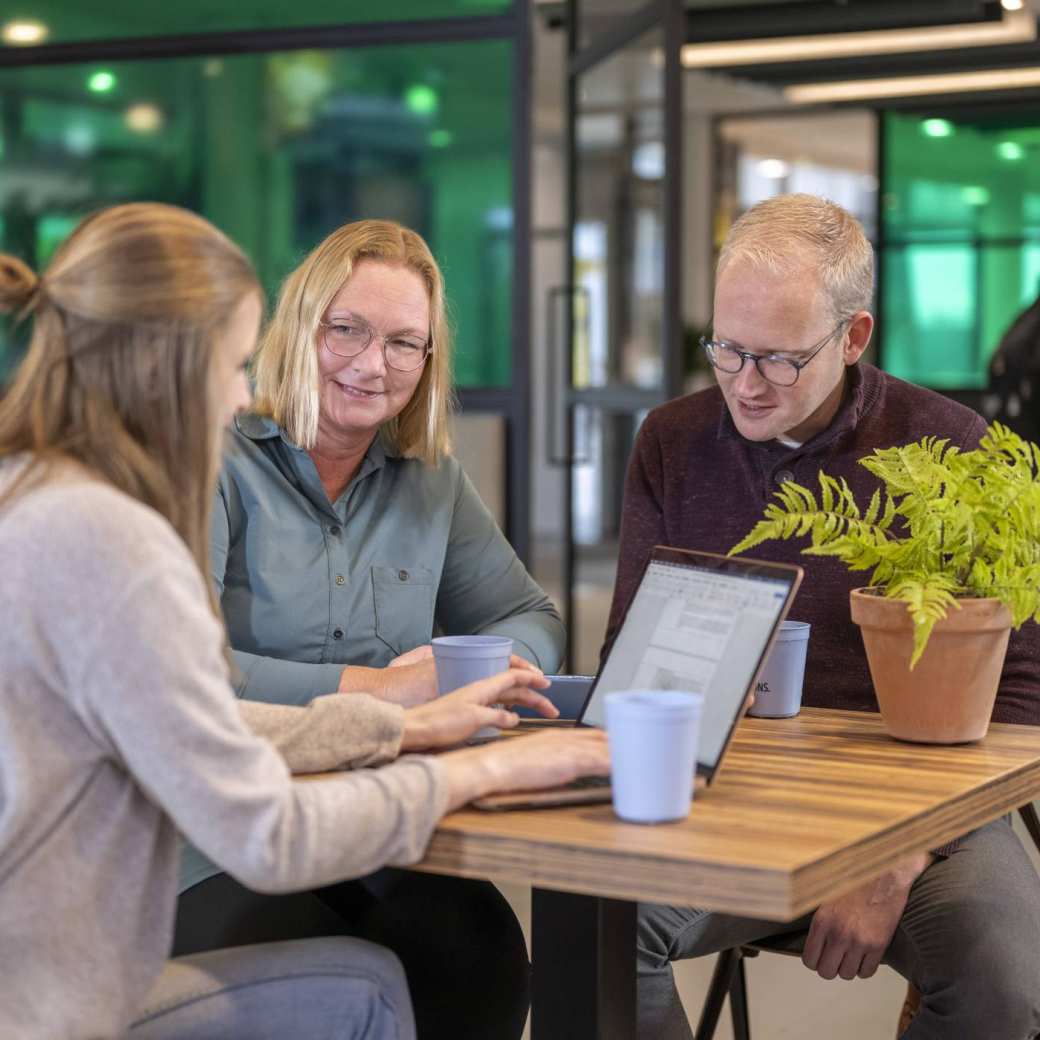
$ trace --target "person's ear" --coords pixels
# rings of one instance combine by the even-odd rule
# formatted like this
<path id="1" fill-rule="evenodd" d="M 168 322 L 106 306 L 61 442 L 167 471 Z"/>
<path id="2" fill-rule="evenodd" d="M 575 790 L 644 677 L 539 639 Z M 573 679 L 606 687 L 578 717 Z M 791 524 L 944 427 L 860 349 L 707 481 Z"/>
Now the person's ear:
<path id="1" fill-rule="evenodd" d="M 874 319 L 868 311 L 861 311 L 853 315 L 846 330 L 845 341 L 843 349 L 843 358 L 846 365 L 852 365 L 858 361 L 869 343 L 874 324 Z"/>

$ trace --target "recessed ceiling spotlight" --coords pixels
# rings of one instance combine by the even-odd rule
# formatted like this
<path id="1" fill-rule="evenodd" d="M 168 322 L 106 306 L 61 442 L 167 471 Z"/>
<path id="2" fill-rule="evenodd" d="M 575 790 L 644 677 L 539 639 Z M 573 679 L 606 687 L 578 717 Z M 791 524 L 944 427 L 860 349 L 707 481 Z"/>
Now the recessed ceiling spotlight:
<path id="1" fill-rule="evenodd" d="M 88 89 L 96 93 L 106 93 L 112 90 L 116 84 L 116 77 L 110 71 L 104 70 L 99 70 L 92 74 L 88 80 Z"/>
<path id="2" fill-rule="evenodd" d="M 49 31 L 46 25 L 39 21 L 24 19 L 16 19 L 5 24 L 0 32 L 0 37 L 7 45 L 24 46 L 39 44 L 47 37 Z"/>
<path id="3" fill-rule="evenodd" d="M 930 118 L 922 121 L 921 126 L 921 132 L 926 136 L 933 138 L 945 138 L 953 135 L 954 131 L 954 125 L 948 120 L 940 118 Z"/>
<path id="4" fill-rule="evenodd" d="M 128 128 L 137 133 L 153 133 L 163 125 L 163 113 L 156 105 L 144 102 L 139 102 L 128 107 L 124 115 L 124 120 Z"/>
<path id="5" fill-rule="evenodd" d="M 996 147 L 996 152 L 999 158 L 1006 161 L 1017 161 L 1022 160 L 1025 156 L 1025 149 L 1020 143 L 1010 140 L 1006 140 L 999 143 Z"/>

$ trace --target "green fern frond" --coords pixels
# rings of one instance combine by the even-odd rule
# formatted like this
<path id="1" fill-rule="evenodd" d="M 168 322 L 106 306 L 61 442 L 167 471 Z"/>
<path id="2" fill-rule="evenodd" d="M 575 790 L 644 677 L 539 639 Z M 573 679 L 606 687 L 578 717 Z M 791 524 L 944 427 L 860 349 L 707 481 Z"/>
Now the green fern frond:
<path id="1" fill-rule="evenodd" d="M 954 593 L 956 585 L 952 578 L 944 573 L 907 576 L 888 585 L 885 597 L 905 601 L 914 625 L 914 648 L 910 663 L 910 670 L 914 668 L 924 650 L 936 622 L 945 618 L 950 608 L 959 609 Z"/>
<path id="2" fill-rule="evenodd" d="M 888 596 L 905 600 L 914 619 L 915 644 L 912 664 L 916 664 L 934 626 L 960 595 L 993 596 L 1008 606 L 1016 627 L 1031 618 L 1040 622 L 1040 446 L 1024 441 L 1005 426 L 995 423 L 988 428 L 977 449 L 963 452 L 944 439 L 929 437 L 917 443 L 876 451 L 859 462 L 881 482 L 862 513 L 845 479 L 819 473 L 820 499 L 796 482 L 785 483 L 765 508 L 765 516 L 730 552 L 736 554 L 773 539 L 808 538 L 805 554 L 839 558 L 852 570 L 871 571 L 870 585 L 884 586 Z"/>

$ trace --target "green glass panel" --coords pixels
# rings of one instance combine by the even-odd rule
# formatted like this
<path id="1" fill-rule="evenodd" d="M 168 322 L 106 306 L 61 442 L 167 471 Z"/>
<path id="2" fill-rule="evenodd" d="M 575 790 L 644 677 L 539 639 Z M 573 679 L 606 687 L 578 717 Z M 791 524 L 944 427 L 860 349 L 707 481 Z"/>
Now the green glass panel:
<path id="1" fill-rule="evenodd" d="M 282 0 L 251 0 L 247 3 L 216 3 L 211 0 L 178 0 L 177 4 L 136 0 L 4 0 L 0 5 L 0 26 L 15 22 L 41 23 L 46 29 L 45 43 L 242 30 L 257 30 L 377 22 L 495 15 L 510 10 L 513 0 L 395 0 L 391 5 L 365 0 L 300 0 L 289 5 Z"/>
<path id="2" fill-rule="evenodd" d="M 158 200 L 185 206 L 207 215 L 250 253 L 270 294 L 307 251 L 339 224 L 366 217 L 394 218 L 424 234 L 442 266 L 457 336 L 457 378 L 463 386 L 505 386 L 509 383 L 512 285 L 512 43 L 487 41 L 262 54 L 220 59 L 193 58 L 106 64 L 116 84 L 102 95 L 89 89 L 96 64 L 0 69 L 3 121 L 0 142 L 0 246 L 40 268 L 81 216 L 103 206 L 130 200 Z"/>
<path id="3" fill-rule="evenodd" d="M 884 116 L 885 151 L 883 221 L 882 357 L 886 368 L 905 379 L 947 390 L 985 387 L 988 361 L 1012 319 L 1040 293 L 1040 111 L 1018 110 L 959 119 L 890 114 Z"/>

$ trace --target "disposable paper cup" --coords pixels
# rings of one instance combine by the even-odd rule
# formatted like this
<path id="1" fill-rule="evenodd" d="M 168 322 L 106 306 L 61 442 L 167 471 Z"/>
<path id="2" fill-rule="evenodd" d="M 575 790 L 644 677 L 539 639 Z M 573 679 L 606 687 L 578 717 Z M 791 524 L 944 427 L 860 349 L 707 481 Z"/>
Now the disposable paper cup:
<path id="1" fill-rule="evenodd" d="M 434 638 L 432 642 L 438 685 L 438 694 L 443 695 L 472 682 L 492 676 L 507 670 L 513 648 L 513 640 L 506 636 L 451 636 Z M 487 726 L 474 734 L 473 739 L 494 736 L 500 732 L 497 727 Z"/>
<path id="2" fill-rule="evenodd" d="M 694 788 L 696 755 L 703 698 L 701 694 L 672 691 L 634 690 L 607 694 L 605 698 L 606 721 L 610 744 L 613 805 L 617 815 L 628 822 L 655 823 L 686 818 L 689 812 Z"/>
<path id="3" fill-rule="evenodd" d="M 757 678 L 754 703 L 747 713 L 754 716 L 769 718 L 785 718 L 797 715 L 800 710 L 807 648 L 810 631 L 810 624 L 796 621 L 783 621 L 772 649 Z"/>

